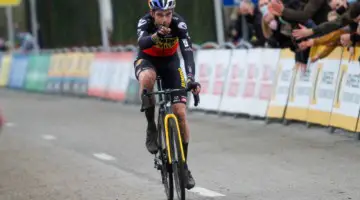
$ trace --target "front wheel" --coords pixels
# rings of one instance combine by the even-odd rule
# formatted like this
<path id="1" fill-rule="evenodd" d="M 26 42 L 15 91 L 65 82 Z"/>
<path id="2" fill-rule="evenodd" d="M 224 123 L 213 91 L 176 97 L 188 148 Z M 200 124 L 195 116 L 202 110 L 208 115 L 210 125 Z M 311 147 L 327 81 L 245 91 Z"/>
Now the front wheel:
<path id="1" fill-rule="evenodd" d="M 162 181 L 165 191 L 167 198 L 167 200 L 173 200 L 174 192 L 173 176 L 171 166 L 168 161 L 167 150 L 165 143 L 164 132 L 164 125 L 163 120 L 164 118 L 162 114 L 159 114 L 158 121 L 158 142 L 159 148 L 158 153 L 159 151 L 159 157 L 161 161 L 161 169 L 160 169 Z"/>
<path id="2" fill-rule="evenodd" d="M 177 194 L 179 200 L 185 200 L 185 160 L 183 160 L 182 153 L 181 148 L 182 150 L 182 145 L 180 141 L 179 136 L 181 137 L 179 129 L 177 127 L 175 120 L 171 117 L 169 120 L 169 129 L 171 134 L 170 135 L 170 143 L 172 155 L 172 165 L 174 180 L 176 188 Z"/>

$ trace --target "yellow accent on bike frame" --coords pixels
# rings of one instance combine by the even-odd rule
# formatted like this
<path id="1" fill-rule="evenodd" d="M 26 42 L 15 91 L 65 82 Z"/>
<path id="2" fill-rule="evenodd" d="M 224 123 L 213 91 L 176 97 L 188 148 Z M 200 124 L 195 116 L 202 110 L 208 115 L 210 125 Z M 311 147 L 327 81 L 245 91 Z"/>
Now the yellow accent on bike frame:
<path id="1" fill-rule="evenodd" d="M 169 118 L 173 118 L 175 121 L 178 134 L 178 138 L 179 138 L 181 154 L 183 162 L 185 162 L 185 158 L 183 149 L 182 140 L 178 123 L 177 117 L 173 114 L 167 114 L 165 117 L 165 133 L 167 148 L 168 153 L 169 163 L 172 164 L 171 152 L 170 151 L 169 137 L 168 122 Z"/>

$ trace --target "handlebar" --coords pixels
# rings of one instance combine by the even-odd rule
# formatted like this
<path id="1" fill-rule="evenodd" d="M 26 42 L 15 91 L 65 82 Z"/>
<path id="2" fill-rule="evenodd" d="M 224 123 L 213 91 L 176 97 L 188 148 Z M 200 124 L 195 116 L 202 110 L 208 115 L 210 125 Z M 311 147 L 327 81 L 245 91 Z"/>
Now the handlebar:
<path id="1" fill-rule="evenodd" d="M 189 92 L 193 89 L 191 88 L 186 88 L 182 89 L 167 89 L 159 91 L 153 92 L 147 92 L 146 88 L 145 90 L 144 88 L 143 95 L 149 96 L 153 95 L 170 94 L 174 92 L 181 92 L 186 91 L 184 92 Z M 193 94 L 194 100 L 194 106 L 197 107 L 200 101 L 200 98 L 198 94 Z"/>

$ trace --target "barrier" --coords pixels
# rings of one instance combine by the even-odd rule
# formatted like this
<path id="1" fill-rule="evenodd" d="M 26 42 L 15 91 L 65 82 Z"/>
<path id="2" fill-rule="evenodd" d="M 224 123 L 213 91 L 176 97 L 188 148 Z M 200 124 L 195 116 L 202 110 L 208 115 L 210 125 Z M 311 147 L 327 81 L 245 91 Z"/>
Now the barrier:
<path id="1" fill-rule="evenodd" d="M 223 112 L 235 114 L 238 113 L 245 113 L 241 106 L 244 104 L 244 100 L 242 96 L 244 90 L 246 71 L 246 60 L 248 55 L 247 50 L 234 50 L 231 59 L 229 69 L 227 75 L 223 96 L 220 107 L 220 111 Z M 201 92 L 201 104 L 202 102 L 203 95 Z"/>
<path id="2" fill-rule="evenodd" d="M 196 78 L 200 83 L 202 87 L 201 96 L 201 104 L 197 107 L 200 109 L 212 111 L 218 111 L 220 104 L 223 91 L 225 84 L 225 80 L 230 62 L 231 55 L 232 51 L 226 50 L 216 50 L 213 49 L 209 50 L 198 51 L 197 60 L 198 69 L 196 74 Z M 193 99 L 191 99 L 190 108 L 194 108 L 193 105 Z"/>
<path id="3" fill-rule="evenodd" d="M 73 53 L 69 53 L 65 54 L 63 59 L 61 63 L 61 67 L 60 67 L 63 71 L 61 82 L 61 90 L 63 94 L 71 94 L 72 92 L 72 85 L 74 81 L 76 78 L 74 73 L 76 69 L 78 63 L 77 63 L 80 56 L 80 53 L 76 52 L 71 52 Z"/>
<path id="4" fill-rule="evenodd" d="M 306 121 L 308 116 L 308 112 L 310 101 L 312 89 L 314 82 L 314 75 L 316 72 L 315 68 L 310 64 L 310 66 L 306 68 L 306 72 L 302 72 L 301 69 L 296 69 L 295 74 L 295 79 L 290 90 L 289 99 L 287 106 L 285 115 L 285 119 L 290 120 Z M 316 48 L 312 48 L 310 53 L 310 57 L 313 57 L 318 52 Z"/>
<path id="5" fill-rule="evenodd" d="M 351 131 L 356 131 L 359 127 L 357 128 L 359 114 L 360 108 L 360 70 L 359 66 L 358 61 L 349 62 L 348 58 L 350 53 L 344 48 L 343 57 L 339 73 L 339 77 L 337 83 L 334 101 L 331 114 L 330 121 L 330 126 L 340 128 Z M 356 58 L 360 56 L 357 50 Z"/>
<path id="6" fill-rule="evenodd" d="M 131 75 L 131 68 L 133 68 L 133 64 L 132 61 L 135 55 L 131 52 L 123 52 L 125 53 L 117 54 L 115 55 L 114 59 L 111 59 L 111 63 L 108 65 L 109 69 L 108 72 L 110 76 L 108 77 L 110 81 L 106 90 L 105 98 L 118 101 L 123 101 L 125 100 L 125 96 L 129 82 L 129 78 Z"/>
<path id="7" fill-rule="evenodd" d="M 12 56 L 7 54 L 3 54 L 1 57 L 1 61 L 0 76 L 0 87 L 6 87 L 8 83 L 9 76 L 11 69 L 11 64 Z"/>
<path id="8" fill-rule="evenodd" d="M 307 122 L 315 124 L 319 124 L 324 126 L 328 126 L 330 119 L 337 81 L 338 74 L 341 60 L 342 51 L 343 49 L 339 47 L 334 50 L 327 58 L 320 60 L 310 65 L 316 71 L 314 74 L 312 92 L 307 118 Z"/>
<path id="9" fill-rule="evenodd" d="M 61 93 L 62 89 L 62 83 L 61 85 L 63 75 L 62 62 L 65 59 L 64 54 L 60 53 L 55 53 L 57 54 L 53 54 L 50 59 L 50 64 L 48 72 L 48 77 L 46 85 L 46 91 L 50 93 Z"/>
<path id="10" fill-rule="evenodd" d="M 76 64 L 73 74 L 74 78 L 71 84 L 71 93 L 77 95 L 82 96 L 86 96 L 88 92 L 88 78 L 90 74 L 90 67 L 93 60 L 94 54 L 92 53 L 81 53 L 79 56 L 78 61 Z"/>
<path id="11" fill-rule="evenodd" d="M 288 101 L 289 92 L 291 85 L 293 81 L 294 73 L 295 59 L 294 61 L 295 54 L 288 49 L 283 49 L 285 50 L 281 50 L 277 71 L 274 84 L 272 89 L 272 93 L 266 116 L 269 118 L 283 118 L 285 113 L 286 108 Z"/>
<path id="12" fill-rule="evenodd" d="M 23 54 L 14 54 L 12 57 L 11 69 L 9 79 L 8 86 L 11 88 L 18 89 L 22 89 L 24 84 L 27 71 L 28 63 L 28 56 Z"/>
<path id="13" fill-rule="evenodd" d="M 290 120 L 295 120 L 358 132 L 360 132 L 359 116 L 360 110 L 360 67 L 358 61 L 349 61 L 349 52 L 341 47 L 336 48 L 327 58 L 309 64 L 305 73 L 295 69 L 294 53 L 287 49 L 218 49 L 222 46 L 217 46 L 217 49 L 198 49 L 195 55 L 196 71 L 196 80 L 200 82 L 202 86 L 201 100 L 198 108 L 202 110 L 271 118 Z M 138 95 L 139 85 L 136 79 L 133 66 L 135 51 L 125 52 L 126 49 L 119 49 L 124 52 L 108 52 L 92 53 L 88 52 L 46 53 L 27 55 L 16 54 L 12 55 L 0 55 L 1 60 L 0 73 L 0 87 L 6 87 L 31 91 L 94 97 L 128 103 L 140 104 L 140 100 Z M 189 95 L 189 109 L 194 109 L 192 95 Z M 317 54 L 322 47 L 312 49 L 311 54 Z M 184 63 L 181 59 L 180 66 L 185 73 Z M 360 56 L 358 47 L 356 57 Z"/>
<path id="14" fill-rule="evenodd" d="M 131 74 L 132 62 L 134 54 L 131 52 L 126 53 L 99 53 L 95 55 L 95 59 L 92 64 L 91 67 L 89 82 L 89 88 L 88 92 L 89 96 L 93 96 L 108 99 L 119 101 L 125 101 L 125 96 L 129 81 L 129 78 Z"/>
<path id="15" fill-rule="evenodd" d="M 41 92 L 45 92 L 47 80 L 50 61 L 50 54 L 46 53 L 42 53 L 44 54 L 36 55 L 31 55 L 29 59 L 28 69 L 25 82 L 25 89 L 32 91 Z"/>
<path id="16" fill-rule="evenodd" d="M 243 96 L 246 100 L 246 103 L 244 105 L 244 111 L 251 116 L 265 117 L 271 95 L 271 91 L 273 83 L 274 76 L 276 69 L 277 65 L 277 61 L 280 55 L 280 51 L 278 50 L 273 51 L 269 49 L 265 50 L 261 49 L 250 49 L 247 61 L 247 69 L 248 71 L 247 76 L 247 80 L 245 83 L 245 91 Z"/>

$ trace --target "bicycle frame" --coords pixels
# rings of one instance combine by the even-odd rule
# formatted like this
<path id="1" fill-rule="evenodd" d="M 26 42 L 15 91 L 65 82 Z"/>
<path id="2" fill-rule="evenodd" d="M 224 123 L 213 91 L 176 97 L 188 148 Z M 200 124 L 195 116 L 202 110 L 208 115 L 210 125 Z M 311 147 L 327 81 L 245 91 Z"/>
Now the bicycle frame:
<path id="1" fill-rule="evenodd" d="M 159 94 L 159 101 L 160 99 L 159 106 L 160 104 L 159 114 L 163 114 L 166 116 L 164 117 L 165 139 L 167 148 L 168 158 L 169 164 L 172 164 L 173 159 L 172 159 L 170 147 L 169 130 L 168 126 L 168 122 L 170 118 L 174 119 L 175 123 L 176 123 L 176 127 L 178 131 L 178 136 L 180 143 L 180 149 L 181 153 L 182 161 L 185 162 L 185 156 L 182 143 L 182 139 L 180 131 L 179 124 L 177 118 L 172 112 L 170 100 L 170 94 L 164 94 L 164 98 L 163 99 L 163 94 Z M 161 83 L 161 79 L 157 77 L 157 87 L 158 91 L 162 91 Z"/>

